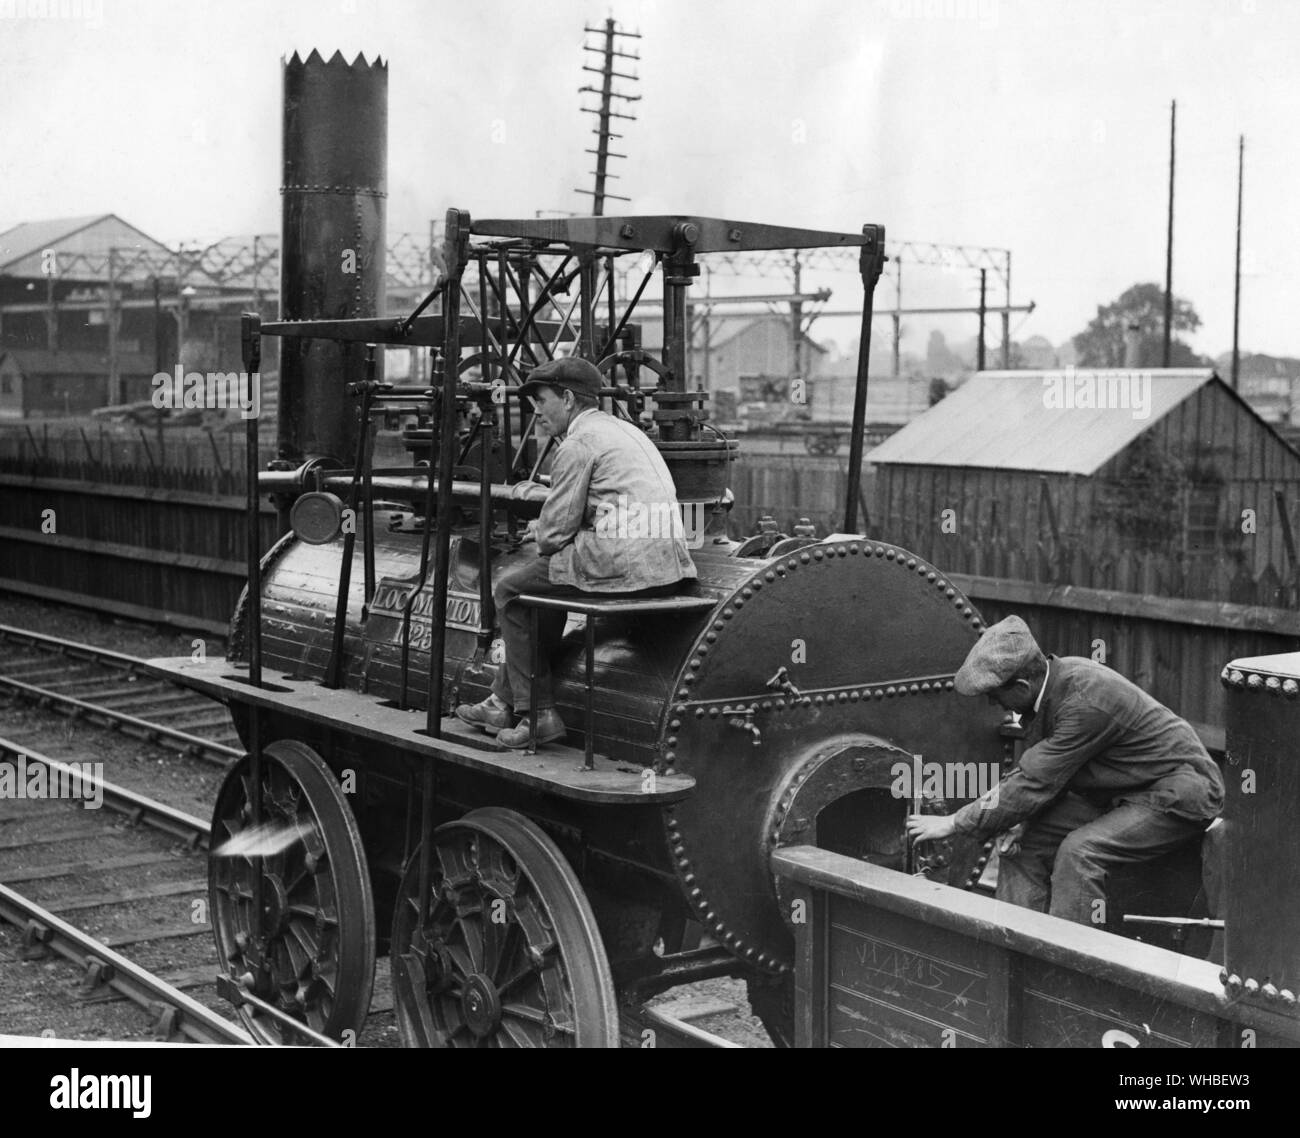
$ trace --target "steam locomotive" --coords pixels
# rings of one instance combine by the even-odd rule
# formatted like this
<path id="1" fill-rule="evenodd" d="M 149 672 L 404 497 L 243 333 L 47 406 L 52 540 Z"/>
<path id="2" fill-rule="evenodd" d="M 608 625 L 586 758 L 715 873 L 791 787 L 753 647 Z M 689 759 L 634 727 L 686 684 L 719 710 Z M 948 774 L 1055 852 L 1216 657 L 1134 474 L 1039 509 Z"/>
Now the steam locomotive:
<path id="1" fill-rule="evenodd" d="M 619 327 L 547 327 L 502 303 L 494 318 L 465 320 L 456 309 L 468 265 L 483 289 L 498 262 L 595 261 L 650 248 L 665 267 L 669 321 L 681 311 L 688 263 L 714 246 L 857 245 L 869 287 L 879 270 L 883 233 L 826 234 L 681 217 L 473 223 L 452 211 L 442 316 L 418 317 L 404 330 L 395 320 L 292 321 L 263 325 L 246 316 L 251 368 L 262 334 L 303 341 L 427 343 L 437 349 L 442 385 L 426 388 L 359 380 L 355 463 L 312 458 L 289 470 L 260 472 L 252 494 L 272 492 L 287 510 L 290 529 L 256 564 L 232 623 L 229 658 L 176 663 L 178 679 L 227 701 L 250 756 L 224 783 L 214 811 L 214 842 L 278 827 L 295 838 L 283 851 L 211 859 L 212 914 L 222 960 L 251 1030 L 268 1041 L 291 1038 L 295 1020 L 331 1038 L 358 1029 L 368 1007 L 376 953 L 389 952 L 402 1037 L 410 1044 L 617 1044 L 619 1009 L 687 980 L 724 974 L 746 977 L 756 1009 L 778 1038 L 790 1037 L 791 914 L 766 863 L 774 847 L 801 840 L 902 868 L 907 858 L 895 772 L 921 754 L 995 766 L 1005 753 L 998 715 L 953 693 L 952 673 L 982 628 L 978 612 L 939 571 L 902 549 L 849 532 L 822 539 L 769 533 L 741 542 L 725 536 L 730 441 L 704 433 L 701 394 L 683 389 L 683 361 L 657 362 L 630 341 L 595 361 L 611 379 L 604 396 L 623 414 L 648 414 L 683 501 L 708 523 L 694 527 L 698 578 L 685 593 L 665 598 L 576 599 L 553 675 L 569 741 L 520 756 L 448 717 L 455 703 L 485 696 L 501 654 L 491 608 L 491 581 L 528 552 L 517 522 L 536 512 L 546 492 L 522 472 L 540 460 L 512 379 L 492 366 L 560 335 L 581 350 Z M 407 420 L 411 467 L 375 470 L 367 459 L 368 418 Z M 952 845 L 929 856 L 936 880 L 969 878 L 982 851 Z M 596 274 L 583 269 L 579 307 L 590 313 Z"/>
<path id="2" fill-rule="evenodd" d="M 958 838 L 920 855 L 907 847 L 902 820 L 913 809 L 953 810 L 979 792 L 898 796 L 898 772 L 927 759 L 970 770 L 1005 765 L 1015 744 L 996 710 L 954 694 L 953 675 L 983 627 L 979 613 L 940 570 L 901 548 L 860 534 L 857 516 L 873 291 L 884 261 L 884 227 L 839 233 L 680 215 L 478 221 L 449 210 L 440 284 L 409 316 L 383 316 L 383 71 L 315 57 L 286 64 L 284 227 L 280 321 L 243 317 L 244 370 L 257 373 L 266 337 L 280 341 L 279 461 L 259 471 L 256 420 L 248 434 L 248 585 L 232 618 L 228 657 L 154 662 L 159 671 L 227 703 L 248 754 L 223 783 L 214 808 L 209 897 L 225 992 L 260 1041 L 347 1040 L 370 1009 L 377 956 L 388 954 L 398 1026 L 408 1046 L 618 1046 L 621 1015 L 675 985 L 721 975 L 745 978 L 754 1010 L 779 1044 L 794 1041 L 795 936 L 804 906 L 770 864 L 774 849 L 805 845 L 961 886 L 978 880 L 986 851 Z M 671 598 L 564 598 L 569 628 L 552 670 L 567 739 L 521 756 L 452 717 L 453 706 L 485 697 L 501 656 L 491 583 L 528 552 L 520 524 L 540 510 L 548 451 L 518 390 L 532 366 L 568 351 L 593 361 L 606 377 L 602 406 L 643 426 L 664 456 L 689 521 L 698 579 Z M 824 247 L 857 249 L 864 291 L 857 387 L 841 534 L 727 536 L 733 442 L 714 430 L 687 371 L 688 287 L 708 254 Z M 433 357 L 433 382 L 386 382 L 383 348 L 427 348 Z M 663 351 L 644 350 L 636 308 L 655 273 L 663 280 Z M 402 428 L 409 464 L 376 469 L 372 441 L 377 423 Z M 278 505 L 282 536 L 263 553 L 258 520 L 265 494 Z"/>

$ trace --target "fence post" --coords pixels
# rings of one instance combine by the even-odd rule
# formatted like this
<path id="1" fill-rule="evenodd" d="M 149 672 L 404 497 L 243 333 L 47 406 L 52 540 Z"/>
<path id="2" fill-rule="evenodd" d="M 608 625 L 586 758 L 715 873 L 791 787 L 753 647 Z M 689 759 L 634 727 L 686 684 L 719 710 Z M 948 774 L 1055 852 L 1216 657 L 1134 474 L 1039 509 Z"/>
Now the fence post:
<path id="1" fill-rule="evenodd" d="M 154 461 L 151 448 L 150 448 L 147 437 L 143 428 L 139 428 L 139 433 L 150 467 L 152 473 L 156 475 L 157 471 L 157 467 Z"/>
<path id="2" fill-rule="evenodd" d="M 213 431 L 209 428 L 206 432 L 213 454 L 216 468 L 219 478 L 224 477 L 225 471 Z"/>
<path id="3" fill-rule="evenodd" d="M 1300 592 L 1300 573 L 1298 573 L 1298 564 L 1300 560 L 1297 556 L 1296 540 L 1291 525 L 1284 491 L 1276 486 L 1274 490 L 1275 503 L 1283 536 L 1288 565 L 1285 588 L 1290 595 L 1284 603 L 1297 604 L 1296 592 Z"/>

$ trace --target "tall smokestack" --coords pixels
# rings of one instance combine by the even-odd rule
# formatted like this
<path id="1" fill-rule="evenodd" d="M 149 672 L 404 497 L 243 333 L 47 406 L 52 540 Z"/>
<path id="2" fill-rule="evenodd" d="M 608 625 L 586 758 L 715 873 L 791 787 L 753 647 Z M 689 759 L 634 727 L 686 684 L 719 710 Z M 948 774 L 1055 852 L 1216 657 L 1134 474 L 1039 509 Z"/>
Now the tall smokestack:
<path id="1" fill-rule="evenodd" d="M 314 49 L 304 62 L 297 54 L 283 64 L 283 164 L 282 169 L 281 320 L 358 318 L 382 315 L 385 307 L 387 67 L 378 57 L 369 65 L 361 54 L 349 65 L 338 51 L 327 63 Z M 282 341 L 279 410 L 279 456 L 295 463 L 314 456 L 330 456 L 350 465 L 357 442 L 356 405 L 344 385 L 364 378 L 365 345 L 287 338 Z"/>
<path id="2" fill-rule="evenodd" d="M 1141 349 L 1141 329 L 1138 323 L 1129 323 L 1126 328 L 1124 335 L 1124 358 L 1123 365 L 1125 369 L 1136 369 L 1140 367 Z"/>

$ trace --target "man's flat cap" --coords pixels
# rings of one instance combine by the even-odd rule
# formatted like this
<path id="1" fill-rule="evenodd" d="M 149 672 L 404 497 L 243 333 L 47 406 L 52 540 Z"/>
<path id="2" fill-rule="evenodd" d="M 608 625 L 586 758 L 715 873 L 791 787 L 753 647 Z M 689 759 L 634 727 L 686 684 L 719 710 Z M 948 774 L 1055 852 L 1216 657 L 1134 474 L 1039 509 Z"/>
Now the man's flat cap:
<path id="1" fill-rule="evenodd" d="M 597 397 L 603 384 L 603 378 L 600 372 L 593 364 L 579 357 L 566 357 L 549 361 L 533 369 L 529 374 L 528 380 L 521 386 L 521 395 L 533 395 L 537 388 L 544 385 L 559 389 L 567 389 Z"/>
<path id="2" fill-rule="evenodd" d="M 955 677 L 954 686 L 958 693 L 964 695 L 977 695 L 986 693 L 1000 687 L 1018 674 L 1023 668 L 1041 655 L 1041 651 L 1024 621 L 1014 614 L 986 628 L 981 637 L 973 647 Z"/>

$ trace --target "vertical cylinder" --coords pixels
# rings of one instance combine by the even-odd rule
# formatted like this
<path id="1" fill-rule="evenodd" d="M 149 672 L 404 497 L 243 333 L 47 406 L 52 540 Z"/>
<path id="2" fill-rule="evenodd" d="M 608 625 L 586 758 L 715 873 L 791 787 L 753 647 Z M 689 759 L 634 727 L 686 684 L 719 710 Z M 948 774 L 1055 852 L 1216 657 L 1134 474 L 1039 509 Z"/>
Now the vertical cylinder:
<path id="1" fill-rule="evenodd" d="M 1124 336 L 1124 352 L 1123 365 L 1125 369 L 1138 369 L 1141 365 L 1141 326 L 1135 320 L 1127 324 Z"/>
<path id="2" fill-rule="evenodd" d="M 314 50 L 304 61 L 296 54 L 283 64 L 283 134 L 281 276 L 281 320 L 360 318 L 382 315 L 385 305 L 386 161 L 387 135 L 387 65 L 378 58 L 370 65 L 360 54 L 352 65 L 338 52 L 327 62 Z M 312 457 L 331 457 L 349 465 L 357 445 L 356 409 L 344 386 L 365 376 L 365 345 L 285 338 L 281 347 L 279 414 L 279 457 L 297 463 Z"/>

